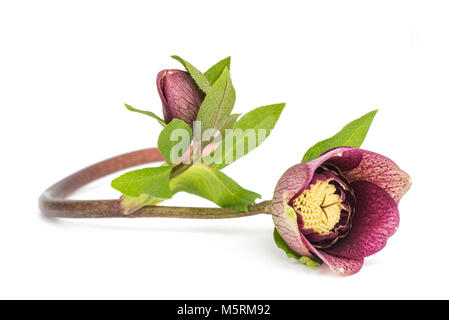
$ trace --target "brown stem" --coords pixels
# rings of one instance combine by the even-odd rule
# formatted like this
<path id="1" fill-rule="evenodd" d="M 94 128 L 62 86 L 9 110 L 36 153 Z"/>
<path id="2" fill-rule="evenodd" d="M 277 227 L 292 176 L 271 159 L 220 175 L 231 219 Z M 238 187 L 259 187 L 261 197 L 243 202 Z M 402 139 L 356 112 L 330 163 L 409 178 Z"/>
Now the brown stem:
<path id="1" fill-rule="evenodd" d="M 79 171 L 64 179 L 52 186 L 43 193 L 39 200 L 39 205 L 43 214 L 50 217 L 77 218 L 131 218 L 154 217 L 196 218 L 205 219 L 218 219 L 251 216 L 264 213 L 271 214 L 271 201 L 266 201 L 248 206 L 248 212 L 222 208 L 202 208 L 182 207 L 148 206 L 142 208 L 130 215 L 124 216 L 120 208 L 119 200 L 67 200 L 66 198 L 80 188 L 93 181 L 112 173 L 131 167 L 147 163 L 164 161 L 164 159 L 157 148 L 150 148 L 121 155 L 98 163 Z"/>

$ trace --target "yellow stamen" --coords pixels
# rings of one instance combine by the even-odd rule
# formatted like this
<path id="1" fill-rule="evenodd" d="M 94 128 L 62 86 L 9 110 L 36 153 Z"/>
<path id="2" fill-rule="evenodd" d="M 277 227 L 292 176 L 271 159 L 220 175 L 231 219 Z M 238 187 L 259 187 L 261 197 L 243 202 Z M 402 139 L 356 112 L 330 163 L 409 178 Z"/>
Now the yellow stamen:
<path id="1" fill-rule="evenodd" d="M 340 221 L 341 211 L 343 207 L 340 196 L 336 192 L 336 187 L 327 181 L 318 181 L 317 183 L 310 186 L 310 189 L 305 191 L 293 201 L 293 205 L 297 212 L 301 214 L 304 225 L 304 229 L 310 229 L 322 235 L 329 235 L 334 227 Z"/>

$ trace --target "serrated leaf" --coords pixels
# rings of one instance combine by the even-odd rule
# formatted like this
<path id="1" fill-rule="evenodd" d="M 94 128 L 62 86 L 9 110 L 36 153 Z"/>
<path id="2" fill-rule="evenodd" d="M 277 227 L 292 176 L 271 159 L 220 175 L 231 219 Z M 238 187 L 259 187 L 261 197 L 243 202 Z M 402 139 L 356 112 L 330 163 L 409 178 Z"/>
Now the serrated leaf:
<path id="1" fill-rule="evenodd" d="M 146 111 L 137 109 L 125 103 L 125 107 L 130 111 L 143 114 L 153 118 L 156 120 L 164 127 L 167 125 L 165 121 L 154 113 L 150 111 Z"/>
<path id="2" fill-rule="evenodd" d="M 185 122 L 179 119 L 173 119 L 161 132 L 158 139 L 158 147 L 160 151 L 164 157 L 167 163 L 171 164 L 177 162 L 180 157 L 187 151 L 191 143 L 192 137 L 192 130 L 190 126 Z"/>
<path id="3" fill-rule="evenodd" d="M 130 197 L 138 197 L 144 194 L 146 194 L 158 199 L 168 199 L 172 197 L 172 194 L 170 190 L 169 183 L 170 175 L 172 167 L 170 166 L 163 166 L 159 167 L 145 168 L 128 172 L 117 178 L 112 181 L 111 185 L 113 188 Z"/>
<path id="4" fill-rule="evenodd" d="M 203 165 L 193 165 L 189 169 L 170 181 L 170 187 L 173 194 L 180 192 L 185 192 L 205 198 L 224 208 L 229 208 L 243 211 L 247 211 L 247 206 L 255 201 L 256 199 L 261 197 L 259 194 L 242 188 L 239 184 L 223 173 L 213 168 Z"/>
<path id="5" fill-rule="evenodd" d="M 359 118 L 351 122 L 345 126 L 342 130 L 332 137 L 317 143 L 309 149 L 303 157 L 302 162 L 307 162 L 316 158 L 326 151 L 333 148 L 343 146 L 359 148 L 362 144 L 368 132 L 372 122 L 378 110 L 374 110 Z"/>
<path id="6" fill-rule="evenodd" d="M 226 67 L 225 69 L 219 78 L 214 84 L 207 94 L 200 107 L 196 121 L 198 121 L 201 125 L 201 133 L 209 129 L 216 129 L 221 122 L 229 116 L 233 108 L 235 101 L 235 91 L 230 76 L 229 71 Z"/>
<path id="7" fill-rule="evenodd" d="M 276 228 L 274 228 L 273 237 L 277 247 L 283 250 L 289 258 L 292 258 L 297 260 L 302 263 L 307 265 L 309 267 L 314 267 L 322 265 L 320 263 L 315 261 L 308 257 L 299 255 L 288 246 L 288 245 L 282 238 L 279 234 Z"/>
<path id="8" fill-rule="evenodd" d="M 205 93 L 208 93 L 211 87 L 210 83 L 204 74 L 191 64 L 185 60 L 179 57 L 180 56 L 173 55 L 172 58 L 180 62 L 195 81 L 200 89 Z"/>
<path id="9" fill-rule="evenodd" d="M 218 79 L 224 70 L 226 68 L 230 70 L 231 58 L 232 57 L 227 57 L 214 65 L 205 72 L 204 75 L 208 80 L 211 85 L 213 85 Z"/>
<path id="10" fill-rule="evenodd" d="M 216 168 L 221 169 L 245 155 L 257 147 L 269 136 L 285 106 L 285 103 L 281 103 L 259 107 L 245 114 L 235 123 L 233 135 L 227 135 L 224 140 L 224 143 L 218 148 L 221 148 L 222 156 L 221 163 L 211 164 Z M 247 143 L 250 138 L 254 139 L 253 143 Z M 253 134 L 249 135 L 252 131 Z"/>

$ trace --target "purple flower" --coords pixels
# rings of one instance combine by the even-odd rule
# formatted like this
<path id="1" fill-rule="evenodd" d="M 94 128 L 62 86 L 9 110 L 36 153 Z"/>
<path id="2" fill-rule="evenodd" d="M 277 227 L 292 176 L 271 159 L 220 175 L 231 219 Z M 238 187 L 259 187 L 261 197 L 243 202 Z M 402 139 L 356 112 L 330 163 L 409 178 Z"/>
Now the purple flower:
<path id="1" fill-rule="evenodd" d="M 160 71 L 157 77 L 157 87 L 163 106 L 163 112 L 166 123 L 169 123 L 172 119 L 177 118 L 182 120 L 192 126 L 205 95 L 199 88 L 190 75 L 184 71 L 172 69 Z"/>
<path id="2" fill-rule="evenodd" d="M 273 219 L 279 233 L 284 240 L 297 254 L 314 259 L 319 258 L 333 271 L 343 275 L 352 275 L 360 270 L 366 257 L 376 253 L 385 247 L 387 241 L 397 230 L 399 223 L 398 202 L 411 186 L 410 177 L 388 158 L 372 152 L 350 147 L 339 147 L 328 151 L 315 160 L 295 165 L 286 171 L 277 184 L 273 200 Z"/>

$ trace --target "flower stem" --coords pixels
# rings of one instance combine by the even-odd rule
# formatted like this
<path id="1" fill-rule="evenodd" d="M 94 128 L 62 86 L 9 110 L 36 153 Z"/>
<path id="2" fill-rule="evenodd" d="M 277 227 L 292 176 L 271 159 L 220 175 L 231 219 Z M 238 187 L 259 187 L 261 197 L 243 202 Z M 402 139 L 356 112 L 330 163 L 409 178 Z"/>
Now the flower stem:
<path id="1" fill-rule="evenodd" d="M 60 181 L 46 190 L 41 196 L 39 200 L 39 205 L 42 213 L 47 216 L 51 217 L 74 218 L 132 218 L 155 217 L 193 218 L 202 219 L 218 219 L 242 217 L 260 214 L 272 214 L 271 201 L 266 201 L 248 206 L 248 212 L 224 208 L 205 208 L 183 207 L 153 206 L 145 206 L 134 213 L 130 215 L 124 215 L 119 200 L 69 200 L 67 197 L 85 185 L 97 179 L 107 175 L 130 167 L 152 162 L 157 162 L 165 160 L 158 150 L 154 148 L 129 153 L 100 162 L 84 169 Z"/>
<path id="2" fill-rule="evenodd" d="M 134 213 L 130 215 L 124 215 L 120 209 L 120 203 L 116 200 L 108 200 L 80 201 L 75 200 L 57 201 L 48 201 L 41 199 L 41 210 L 45 215 L 50 217 L 71 218 L 143 218 L 156 217 L 179 218 L 208 219 L 219 219 L 243 217 L 261 214 L 272 214 L 271 201 L 266 201 L 248 206 L 248 212 L 224 208 L 185 207 L 153 206 L 145 206 Z"/>
<path id="3" fill-rule="evenodd" d="M 272 201 L 264 201 L 257 204 L 248 205 L 248 212 L 224 208 L 214 208 L 192 207 L 178 207 L 156 206 L 148 206 L 127 217 L 133 218 L 152 217 L 166 217 L 183 218 L 206 219 L 219 219 L 243 217 L 261 214 L 271 214 L 272 212 L 271 205 Z"/>

